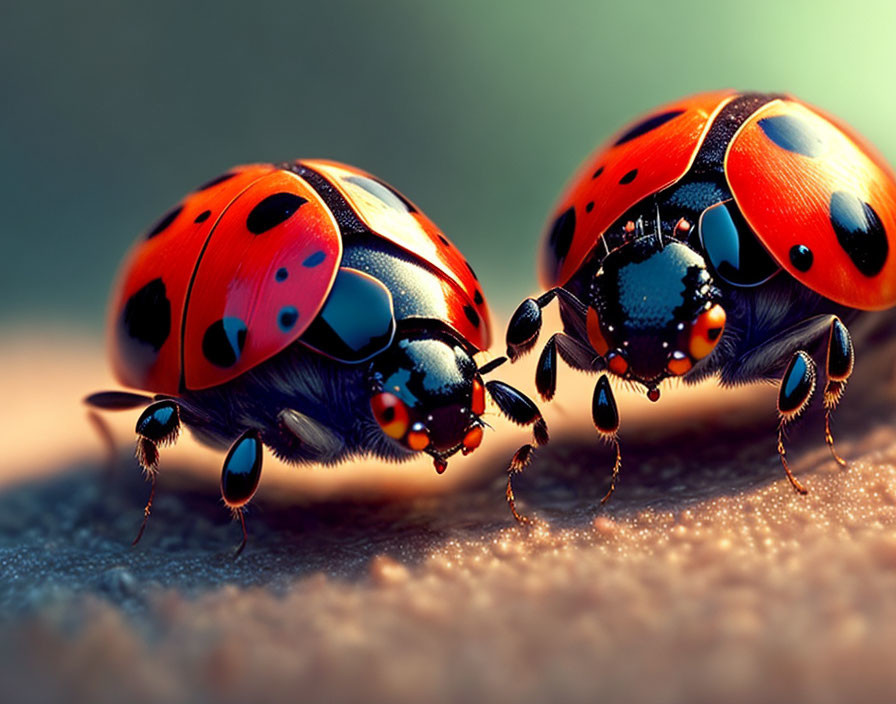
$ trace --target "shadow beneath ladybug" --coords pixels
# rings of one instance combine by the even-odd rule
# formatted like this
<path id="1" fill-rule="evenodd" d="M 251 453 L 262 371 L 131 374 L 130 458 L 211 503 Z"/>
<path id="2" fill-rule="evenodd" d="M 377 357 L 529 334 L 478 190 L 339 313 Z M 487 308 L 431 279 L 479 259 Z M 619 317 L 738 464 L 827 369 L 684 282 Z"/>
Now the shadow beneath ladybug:
<path id="1" fill-rule="evenodd" d="M 297 578 L 319 572 L 340 580 L 365 580 L 373 557 L 385 554 L 406 565 L 415 565 L 449 541 L 495 537 L 514 524 L 504 502 L 504 475 L 498 472 L 448 494 L 407 499 L 318 501 L 285 507 L 256 500 L 247 515 L 250 542 L 240 559 L 232 559 L 241 531 L 210 489 L 173 489 L 162 477 L 147 530 L 139 546 L 129 546 L 139 524 L 148 489 L 131 455 L 123 456 L 114 475 L 88 466 L 75 467 L 48 481 L 19 484 L 0 493 L 0 561 L 4 566 L 4 579 L 0 581 L 0 611 L 7 614 L 27 611 L 62 595 L 94 594 L 119 604 L 127 612 L 144 613 L 158 588 L 170 588 L 188 596 L 230 585 L 286 590 Z M 784 478 L 775 447 L 775 408 L 742 418 L 703 414 L 677 428 L 664 416 L 662 402 L 641 420 L 622 426 L 623 463 L 618 485 L 612 500 L 602 507 L 598 503 L 608 488 L 613 454 L 595 435 L 556 438 L 513 483 L 522 509 L 547 520 L 554 528 L 586 528 L 597 514 L 623 518 L 647 509 L 678 511 L 707 498 L 731 495 Z M 878 427 L 896 424 L 893 348 L 882 340 L 872 351 L 870 344 L 833 422 L 839 448 L 848 459 L 861 452 Z M 823 417 L 817 404 L 790 433 L 787 452 L 795 472 L 812 487 L 814 470 L 829 466 L 836 471 L 823 440 Z M 167 467 L 166 476 L 177 475 L 177 467 Z M 785 481 L 780 491 L 791 491 Z"/>

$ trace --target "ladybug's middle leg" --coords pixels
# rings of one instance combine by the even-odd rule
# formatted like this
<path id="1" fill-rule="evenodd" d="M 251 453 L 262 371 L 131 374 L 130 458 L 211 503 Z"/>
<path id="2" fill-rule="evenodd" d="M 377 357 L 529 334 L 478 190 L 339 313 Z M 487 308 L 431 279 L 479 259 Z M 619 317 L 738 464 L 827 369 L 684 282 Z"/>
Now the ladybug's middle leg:
<path id="1" fill-rule="evenodd" d="M 595 371 L 603 367 L 602 359 L 594 350 L 577 339 L 565 333 L 554 333 L 544 347 L 538 362 L 535 381 L 538 392 L 545 401 L 550 401 L 553 397 L 556 390 L 557 376 L 557 353 L 571 368 L 582 371 Z"/>

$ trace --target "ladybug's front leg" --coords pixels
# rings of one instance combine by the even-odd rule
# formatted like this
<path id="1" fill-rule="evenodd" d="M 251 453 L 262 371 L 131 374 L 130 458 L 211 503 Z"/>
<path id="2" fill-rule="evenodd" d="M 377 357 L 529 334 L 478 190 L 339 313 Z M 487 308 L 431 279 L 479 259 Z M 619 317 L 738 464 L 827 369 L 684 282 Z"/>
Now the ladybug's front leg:
<path id="1" fill-rule="evenodd" d="M 595 427 L 601 435 L 615 445 L 616 458 L 612 473 L 610 488 L 602 499 L 600 503 L 605 504 L 615 490 L 621 464 L 621 452 L 618 438 L 619 418 L 618 411 L 607 374 L 602 374 L 599 378 L 595 387 L 592 402 L 592 417 Z"/>
<path id="2" fill-rule="evenodd" d="M 136 426 L 137 439 L 136 454 L 138 460 L 151 484 L 150 494 L 144 509 L 144 517 L 137 535 L 132 544 L 136 545 L 142 537 L 150 514 L 156 486 L 159 458 L 159 447 L 173 443 L 178 437 L 180 426 L 179 406 L 172 399 L 164 399 L 148 406 L 138 419 Z"/>
<path id="3" fill-rule="evenodd" d="M 518 307 L 511 318 L 506 332 L 507 354 L 511 361 L 515 361 L 531 349 L 537 341 L 541 329 L 542 321 L 541 311 L 558 295 L 585 319 L 587 312 L 587 306 L 580 301 L 576 296 L 561 287 L 556 287 L 546 292 L 536 299 L 532 298 L 525 299 Z"/>

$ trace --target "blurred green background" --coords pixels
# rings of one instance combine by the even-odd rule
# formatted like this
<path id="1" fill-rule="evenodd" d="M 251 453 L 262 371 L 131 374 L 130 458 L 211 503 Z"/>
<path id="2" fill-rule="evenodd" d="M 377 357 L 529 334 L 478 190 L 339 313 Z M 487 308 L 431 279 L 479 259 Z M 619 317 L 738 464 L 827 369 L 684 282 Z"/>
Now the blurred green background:
<path id="1" fill-rule="evenodd" d="M 896 162 L 896 91 L 896 2 L 803 2 L 701 2 L 443 2 L 332 0 L 325 2 L 233 2 L 5 0 L 0 7 L 0 58 L 3 242 L 0 270 L 0 322 L 60 321 L 100 332 L 109 285 L 128 244 L 187 191 L 232 165 L 250 161 L 326 156 L 360 166 L 392 183 L 420 205 L 465 252 L 479 273 L 494 308 L 506 311 L 535 286 L 534 250 L 547 214 L 570 174 L 597 143 L 644 110 L 684 94 L 727 86 L 791 92 L 847 119 Z"/>

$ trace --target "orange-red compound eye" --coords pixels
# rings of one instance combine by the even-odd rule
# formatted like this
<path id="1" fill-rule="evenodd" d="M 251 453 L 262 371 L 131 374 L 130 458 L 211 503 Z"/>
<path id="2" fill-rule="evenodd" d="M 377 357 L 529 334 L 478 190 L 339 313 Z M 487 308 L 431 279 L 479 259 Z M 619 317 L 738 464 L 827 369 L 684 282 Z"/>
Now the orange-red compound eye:
<path id="1" fill-rule="evenodd" d="M 464 451 L 469 452 L 477 448 L 481 444 L 483 437 L 483 428 L 480 426 L 473 426 L 466 434 L 463 440 Z"/>
<path id="2" fill-rule="evenodd" d="M 429 435 L 425 428 L 421 424 L 417 423 L 408 434 L 406 441 L 409 448 L 416 451 L 421 451 L 427 448 L 430 443 Z"/>
<path id="3" fill-rule="evenodd" d="M 370 403 L 373 415 L 385 434 L 395 439 L 402 439 L 407 431 L 410 421 L 410 415 L 406 404 L 393 394 L 386 392 L 382 392 L 373 396 Z"/>
<path id="4" fill-rule="evenodd" d="M 485 389 L 483 384 L 477 375 L 473 382 L 471 409 L 472 413 L 477 416 L 481 416 L 485 411 Z"/>
<path id="5" fill-rule="evenodd" d="M 716 345 L 723 332 L 726 320 L 726 313 L 720 305 L 716 304 L 701 314 L 693 324 L 690 332 L 689 347 L 690 356 L 695 360 L 699 360 L 709 355 Z"/>

